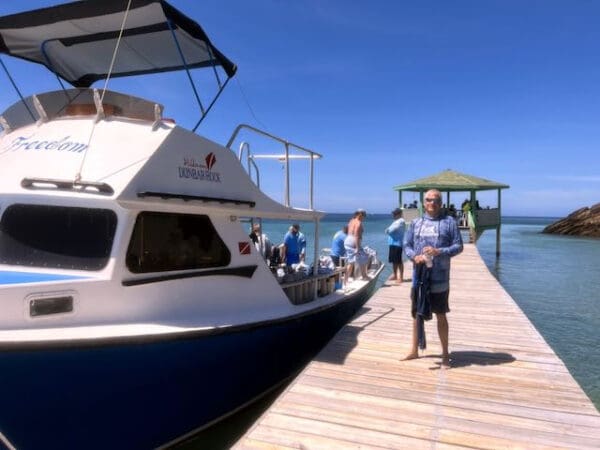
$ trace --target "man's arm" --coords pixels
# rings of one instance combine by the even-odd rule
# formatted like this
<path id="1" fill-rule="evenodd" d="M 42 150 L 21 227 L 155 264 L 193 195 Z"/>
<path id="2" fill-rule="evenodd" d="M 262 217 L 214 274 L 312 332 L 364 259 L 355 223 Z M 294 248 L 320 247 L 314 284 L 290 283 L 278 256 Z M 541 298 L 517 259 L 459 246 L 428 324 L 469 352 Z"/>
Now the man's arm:
<path id="1" fill-rule="evenodd" d="M 263 234 L 263 241 L 265 252 L 265 258 L 269 259 L 271 257 L 272 253 L 272 249 L 273 245 L 270 240 L 267 236 Z"/>
<path id="2" fill-rule="evenodd" d="M 411 223 L 405 233 L 403 244 L 404 251 L 407 257 L 411 260 L 413 260 L 415 256 L 415 252 L 413 247 L 414 245 L 414 222 Z"/>
<path id="3" fill-rule="evenodd" d="M 439 253 L 445 254 L 451 257 L 457 255 L 463 251 L 463 244 L 462 237 L 458 228 L 456 221 L 451 217 L 447 218 L 448 231 L 450 238 L 451 242 L 450 246 L 446 247 L 438 248 Z"/>
<path id="4" fill-rule="evenodd" d="M 290 237 L 289 233 L 288 232 L 284 237 L 283 244 L 282 242 L 281 246 L 280 256 L 282 264 L 287 262 L 287 245 L 289 241 Z"/>
<path id="5" fill-rule="evenodd" d="M 397 221 L 393 221 L 392 224 L 385 229 L 385 233 L 389 235 L 391 234 L 399 228 Z"/>
<path id="6" fill-rule="evenodd" d="M 306 248 L 306 240 L 304 235 L 302 233 L 299 237 L 299 245 L 300 261 L 304 262 L 305 258 Z"/>

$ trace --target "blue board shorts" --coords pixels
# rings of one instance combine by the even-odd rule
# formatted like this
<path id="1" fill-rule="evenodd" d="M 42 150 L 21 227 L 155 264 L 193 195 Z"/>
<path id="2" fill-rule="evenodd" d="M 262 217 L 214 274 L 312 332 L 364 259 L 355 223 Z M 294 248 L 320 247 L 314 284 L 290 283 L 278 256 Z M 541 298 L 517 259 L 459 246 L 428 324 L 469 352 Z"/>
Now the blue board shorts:
<path id="1" fill-rule="evenodd" d="M 434 293 L 430 293 L 431 312 L 438 314 L 444 314 L 450 312 L 448 299 L 449 297 L 449 290 L 442 292 Z M 416 314 L 417 306 L 415 301 L 416 297 L 414 290 L 414 286 L 411 290 L 411 313 L 413 318 L 416 318 Z"/>

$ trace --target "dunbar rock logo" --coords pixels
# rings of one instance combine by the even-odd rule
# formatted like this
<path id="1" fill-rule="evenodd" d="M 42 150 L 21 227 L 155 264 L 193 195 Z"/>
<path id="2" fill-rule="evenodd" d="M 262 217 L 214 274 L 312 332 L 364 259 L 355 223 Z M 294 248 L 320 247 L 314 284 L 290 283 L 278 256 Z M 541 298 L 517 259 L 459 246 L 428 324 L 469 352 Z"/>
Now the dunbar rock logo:
<path id="1" fill-rule="evenodd" d="M 203 181 L 217 182 L 221 183 L 220 173 L 213 170 L 213 168 L 217 161 L 215 155 L 211 151 L 204 159 L 204 164 L 202 164 L 192 157 L 185 157 L 183 161 L 183 165 L 178 167 L 179 178 L 185 178 Z"/>
<path id="2" fill-rule="evenodd" d="M 216 162 L 216 158 L 214 154 L 211 152 L 205 157 L 206 166 L 208 169 L 210 171 Z"/>

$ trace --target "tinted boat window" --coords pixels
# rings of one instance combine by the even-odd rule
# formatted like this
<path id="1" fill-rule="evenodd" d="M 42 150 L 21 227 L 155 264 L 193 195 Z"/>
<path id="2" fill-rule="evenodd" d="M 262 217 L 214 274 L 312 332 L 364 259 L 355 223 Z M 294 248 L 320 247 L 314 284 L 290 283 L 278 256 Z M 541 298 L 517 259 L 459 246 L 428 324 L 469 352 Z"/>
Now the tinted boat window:
<path id="1" fill-rule="evenodd" d="M 136 273 L 157 272 L 227 266 L 231 258 L 230 252 L 216 231 L 208 216 L 204 215 L 195 215 L 151 212 L 143 212 L 138 215 L 127 255 L 127 266 L 131 272 Z"/>
<path id="2" fill-rule="evenodd" d="M 112 210 L 71 207 L 16 204 L 10 206 L 5 210 L 0 223 L 0 262 L 5 264 L 41 267 L 86 270 L 99 270 L 107 265 L 113 241 L 117 222 L 117 215 Z"/>

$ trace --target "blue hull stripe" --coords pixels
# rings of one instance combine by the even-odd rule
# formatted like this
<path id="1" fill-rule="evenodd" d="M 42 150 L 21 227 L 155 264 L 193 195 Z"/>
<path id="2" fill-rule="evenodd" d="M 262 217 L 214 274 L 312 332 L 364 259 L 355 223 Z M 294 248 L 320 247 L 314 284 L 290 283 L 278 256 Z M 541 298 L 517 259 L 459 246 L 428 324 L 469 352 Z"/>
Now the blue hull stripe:
<path id="1" fill-rule="evenodd" d="M 29 283 L 69 280 L 84 279 L 89 277 L 84 277 L 78 276 L 57 274 L 24 272 L 6 271 L 0 271 L 0 285 L 7 285 Z"/>

